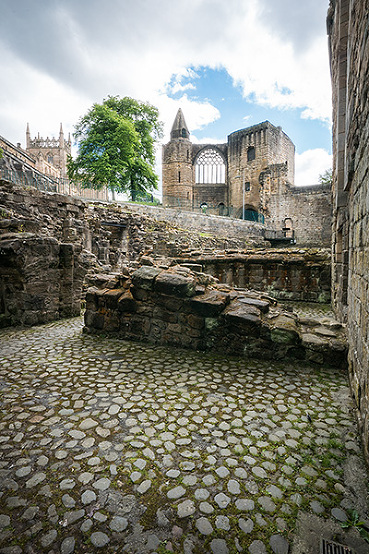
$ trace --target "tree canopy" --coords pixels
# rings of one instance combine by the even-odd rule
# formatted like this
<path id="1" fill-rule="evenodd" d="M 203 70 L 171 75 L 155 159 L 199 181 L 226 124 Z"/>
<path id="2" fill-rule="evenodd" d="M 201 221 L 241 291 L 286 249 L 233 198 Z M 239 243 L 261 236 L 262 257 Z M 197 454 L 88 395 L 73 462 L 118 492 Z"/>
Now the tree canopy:
<path id="1" fill-rule="evenodd" d="M 322 184 L 332 184 L 332 168 L 325 170 L 325 172 L 319 175 L 319 183 Z"/>
<path id="2" fill-rule="evenodd" d="M 68 161 L 68 176 L 70 180 L 80 183 L 83 187 L 99 189 L 104 185 L 118 192 L 129 192 L 133 198 L 138 194 L 142 194 L 157 188 L 158 176 L 154 173 L 155 154 L 154 145 L 156 140 L 162 136 L 162 124 L 158 119 L 158 110 L 152 105 L 138 101 L 128 97 L 109 96 L 102 104 L 95 103 L 89 111 L 77 123 L 74 134 L 78 147 L 78 153 L 75 161 L 70 157 Z"/>

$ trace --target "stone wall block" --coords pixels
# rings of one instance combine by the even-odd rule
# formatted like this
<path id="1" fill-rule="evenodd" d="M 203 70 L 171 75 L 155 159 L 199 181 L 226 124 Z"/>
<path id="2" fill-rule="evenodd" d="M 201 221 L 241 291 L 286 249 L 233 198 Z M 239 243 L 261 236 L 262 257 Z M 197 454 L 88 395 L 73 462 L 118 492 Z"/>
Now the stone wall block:
<path id="1" fill-rule="evenodd" d="M 150 290 L 150 291 L 154 289 L 154 282 L 156 277 L 163 271 L 157 268 L 148 266 L 143 266 L 135 271 L 132 275 L 132 282 L 134 287 L 139 288 L 146 290 Z"/>
<path id="2" fill-rule="evenodd" d="M 202 295 L 196 296 L 190 300 L 190 306 L 194 311 L 196 313 L 202 316 L 209 318 L 213 317 L 221 313 L 228 304 L 229 304 L 230 298 L 229 294 L 217 291 L 218 290 L 210 290 Z"/>
<path id="3" fill-rule="evenodd" d="M 125 291 L 122 289 L 109 289 L 104 292 L 104 302 L 107 308 L 112 309 L 116 308 L 117 304 L 119 301 L 120 297 L 124 295 Z"/>
<path id="4" fill-rule="evenodd" d="M 137 309 L 137 304 L 131 292 L 132 291 L 126 290 L 118 299 L 117 304 L 118 310 L 119 312 L 123 312 L 134 313 Z"/>
<path id="5" fill-rule="evenodd" d="M 225 320 L 228 325 L 230 325 L 233 330 L 239 331 L 241 328 L 254 336 L 260 333 L 261 322 L 260 311 L 255 307 L 237 303 L 233 303 L 230 307 L 225 310 Z"/>
<path id="6" fill-rule="evenodd" d="M 164 309 L 160 306 L 155 306 L 153 310 L 153 316 L 155 319 L 159 319 L 168 323 L 172 323 L 176 324 L 178 320 L 178 314 L 172 311 L 172 312 L 169 311 Z"/>
<path id="7" fill-rule="evenodd" d="M 157 277 L 155 281 L 154 288 L 157 293 L 163 294 L 171 296 L 177 296 L 181 298 L 192 297 L 195 293 L 195 282 L 194 278 L 190 277 L 186 277 L 182 275 L 168 272 L 161 272 Z"/>
<path id="8" fill-rule="evenodd" d="M 255 298 L 247 297 L 241 297 L 237 300 L 241 303 L 249 306 L 253 306 L 260 310 L 260 312 L 264 313 L 268 313 L 270 305 L 269 302 Z"/>

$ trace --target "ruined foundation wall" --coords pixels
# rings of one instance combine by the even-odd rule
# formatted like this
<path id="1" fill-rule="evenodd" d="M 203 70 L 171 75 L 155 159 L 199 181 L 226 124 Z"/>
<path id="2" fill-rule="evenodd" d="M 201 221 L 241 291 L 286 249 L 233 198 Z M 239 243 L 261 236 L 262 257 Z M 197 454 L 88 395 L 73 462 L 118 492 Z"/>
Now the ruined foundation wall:
<path id="1" fill-rule="evenodd" d="M 299 302 L 310 302 L 329 303 L 330 299 L 331 274 L 330 267 L 330 253 L 326 250 L 312 250 L 304 251 L 291 249 L 287 250 L 269 249 L 267 250 L 257 250 L 225 256 L 210 256 L 194 257 L 186 259 L 182 258 L 176 258 L 179 263 L 196 263 L 200 265 L 203 271 L 217 278 L 220 282 L 236 287 L 246 288 L 264 292 L 279 300 L 287 300 Z"/>
<path id="2" fill-rule="evenodd" d="M 105 204 L 87 204 L 80 200 L 60 194 L 47 194 L 32 188 L 23 188 L 2 180 L 0 184 L 0 326 L 24 324 L 31 325 L 79 314 L 83 295 L 83 284 L 87 272 L 109 273 L 121 270 L 125 263 L 138 263 L 142 256 L 149 256 L 169 258 L 185 252 L 211 250 L 239 249 L 245 247 L 249 233 L 239 233 L 240 239 L 229 237 L 226 230 L 222 234 L 223 238 L 192 231 L 183 231 L 168 223 L 139 212 L 132 213 L 121 206 Z M 197 224 L 198 229 L 204 230 L 204 225 Z M 255 225 L 255 233 L 261 232 Z M 246 225 L 243 229 L 251 229 Z M 195 221 L 195 214 L 191 214 Z"/>
<path id="3" fill-rule="evenodd" d="M 132 273 L 127 272 L 111 281 L 108 288 L 91 287 L 86 296 L 85 332 L 96 333 L 101 332 L 115 335 L 125 339 L 172 345 L 199 350 L 207 350 L 260 359 L 279 360 L 290 358 L 321 364 L 345 367 L 346 363 L 345 335 L 339 324 L 328 319 L 320 321 L 309 318 L 298 318 L 295 314 L 285 311 L 269 299 L 242 289 L 236 290 L 224 285 L 216 285 L 209 276 L 201 273 L 195 274 L 184 267 L 174 267 L 168 270 L 144 266 Z"/>
<path id="4" fill-rule="evenodd" d="M 366 455 L 369 461 L 369 272 L 369 159 L 368 155 L 369 133 L 369 37 L 368 30 L 369 0 L 358 2 L 346 0 L 332 1 L 328 15 L 328 29 L 330 34 L 331 60 L 334 111 L 333 116 L 334 177 L 333 276 L 334 303 L 337 314 L 342 318 L 347 318 L 347 325 L 349 348 L 349 366 L 352 389 L 355 397 Z"/>

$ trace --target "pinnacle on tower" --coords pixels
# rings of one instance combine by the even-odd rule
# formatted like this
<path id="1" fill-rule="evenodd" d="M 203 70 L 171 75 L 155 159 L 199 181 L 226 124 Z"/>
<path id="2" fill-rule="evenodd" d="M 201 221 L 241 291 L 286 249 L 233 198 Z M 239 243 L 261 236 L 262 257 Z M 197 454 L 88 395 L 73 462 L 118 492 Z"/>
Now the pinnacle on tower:
<path id="1" fill-rule="evenodd" d="M 63 130 L 62 123 L 60 123 L 59 141 L 59 143 L 60 148 L 62 148 L 64 145 L 64 134 Z"/>
<path id="2" fill-rule="evenodd" d="M 31 138 L 30 131 L 29 123 L 27 123 L 26 132 L 26 149 L 30 147 Z"/>
<path id="3" fill-rule="evenodd" d="M 184 139 L 189 139 L 190 135 L 190 134 L 187 127 L 182 110 L 179 108 L 171 130 L 171 139 L 183 138 Z"/>

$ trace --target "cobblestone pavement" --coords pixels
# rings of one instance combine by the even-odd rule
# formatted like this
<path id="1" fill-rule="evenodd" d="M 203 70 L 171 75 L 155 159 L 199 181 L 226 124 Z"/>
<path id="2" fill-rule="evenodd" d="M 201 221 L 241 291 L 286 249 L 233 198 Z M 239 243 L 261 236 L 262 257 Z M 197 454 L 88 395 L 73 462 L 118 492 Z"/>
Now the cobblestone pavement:
<path id="1" fill-rule="evenodd" d="M 353 505 L 344 477 L 346 460 L 360 455 L 345 373 L 340 371 L 313 368 L 302 365 L 223 359 L 206 354 L 81 335 L 82 320 L 78 318 L 25 330 L 9 329 L 0 332 L 0 379 L 2 406 L 0 425 L 0 552 L 4 554 L 95 552 L 218 554 L 242 552 L 253 554 L 273 553 L 286 554 L 292 543 L 294 523 L 299 509 L 342 522 Z"/>

